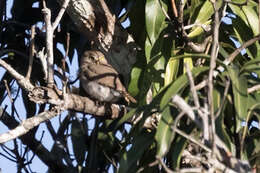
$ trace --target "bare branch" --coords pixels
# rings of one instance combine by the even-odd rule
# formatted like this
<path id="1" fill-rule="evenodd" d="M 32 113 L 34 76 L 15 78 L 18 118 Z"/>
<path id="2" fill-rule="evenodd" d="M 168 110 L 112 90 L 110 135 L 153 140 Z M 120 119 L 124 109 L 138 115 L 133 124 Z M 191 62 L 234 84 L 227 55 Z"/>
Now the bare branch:
<path id="1" fill-rule="evenodd" d="M 47 69 L 48 73 L 47 80 L 48 86 L 52 86 L 54 83 L 54 63 L 53 46 L 53 31 L 54 33 L 51 23 L 51 13 L 50 9 L 47 8 L 45 3 L 42 4 L 45 4 L 43 10 L 42 8 L 42 12 L 44 15 L 45 24 L 46 32 L 46 42 L 47 60 Z M 45 2 L 44 0 L 43 2 Z"/>
<path id="2" fill-rule="evenodd" d="M 56 29 L 64 13 L 65 12 L 68 5 L 70 1 L 71 0 L 64 0 L 64 1 L 63 5 L 62 5 L 60 10 L 55 20 L 52 25 L 53 32 L 55 29 Z"/>
<path id="3" fill-rule="evenodd" d="M 200 108 L 200 105 L 197 93 L 195 88 L 194 79 L 193 79 L 191 71 L 188 65 L 185 63 L 185 68 L 187 72 L 187 75 L 189 80 L 190 86 L 190 90 L 191 90 L 194 101 L 196 108 Z"/>
<path id="4" fill-rule="evenodd" d="M 172 9 L 173 13 L 176 18 L 178 17 L 178 12 L 176 6 L 175 0 L 171 0 Z"/>
<path id="5" fill-rule="evenodd" d="M 246 48 L 255 43 L 255 42 L 260 40 L 260 34 L 256 36 L 249 40 L 244 43 L 238 48 L 225 60 L 224 61 L 223 63 L 226 65 L 229 65 L 242 50 Z M 214 76 L 216 77 L 218 75 L 218 71 L 222 72 L 223 70 L 224 72 L 224 68 L 221 66 L 220 65 L 217 69 L 219 70 L 217 71 L 215 71 Z"/>
<path id="6" fill-rule="evenodd" d="M 184 99 L 177 95 L 176 95 L 172 97 L 172 102 L 178 106 L 182 111 L 186 113 L 191 120 L 195 122 L 198 127 L 202 127 L 201 121 L 200 121 L 198 117 L 196 117 L 192 109 L 185 101 Z"/>
<path id="7" fill-rule="evenodd" d="M 18 126 L 14 129 L 9 131 L 6 133 L 0 134 L 0 142 L 1 144 L 14 139 L 18 137 L 27 133 L 28 131 L 37 126 L 42 122 L 52 118 L 57 115 L 57 111 L 45 111 L 47 112 L 43 112 L 36 116 L 29 118 L 25 120 Z"/>
<path id="8" fill-rule="evenodd" d="M 194 42 L 188 40 L 187 45 L 195 52 L 200 53 L 205 51 L 207 46 L 211 40 L 212 39 L 211 36 L 207 36 L 209 37 L 205 38 L 203 42 L 199 44 L 195 44 Z"/>
<path id="9" fill-rule="evenodd" d="M 253 86 L 247 89 L 247 92 L 250 93 L 251 93 L 260 89 L 260 84 Z"/>
<path id="10" fill-rule="evenodd" d="M 226 83 L 226 86 L 225 87 L 223 99 L 222 98 L 221 104 L 219 108 L 217 113 L 216 114 L 215 119 L 219 116 L 224 106 L 226 100 L 227 94 L 228 96 L 228 92 L 230 85 L 230 79 L 228 79 Z"/>
<path id="11" fill-rule="evenodd" d="M 200 147 L 206 151 L 210 153 L 212 152 L 211 149 L 206 146 L 199 141 L 193 138 L 192 136 L 188 135 L 182 131 L 177 128 L 174 128 L 176 129 L 172 129 L 177 133 L 182 136 L 186 138 L 188 140 L 189 140 Z"/>
<path id="12" fill-rule="evenodd" d="M 214 154 L 215 148 L 215 138 L 214 140 L 215 134 L 215 122 L 214 113 L 213 94 L 213 73 L 216 66 L 216 61 L 218 53 L 219 45 L 219 29 L 220 23 L 219 14 L 219 10 L 215 1 L 212 3 L 215 13 L 214 14 L 214 24 L 212 28 L 213 28 L 213 42 L 211 50 L 211 54 L 210 67 L 208 78 L 208 100 L 210 112 L 211 122 L 211 136 L 213 152 Z"/>
<path id="13" fill-rule="evenodd" d="M 24 78 L 25 77 L 21 75 L 12 68 L 11 66 L 1 59 L 0 60 L 0 66 L 4 67 L 17 81 L 20 86 L 27 91 L 32 91 L 34 87 L 30 82 L 28 79 Z"/>
<path id="14" fill-rule="evenodd" d="M 4 80 L 4 84 L 7 91 L 8 96 L 12 104 L 14 102 L 11 95 L 11 92 L 8 85 L 6 80 Z"/>
<path id="15" fill-rule="evenodd" d="M 163 162 L 162 158 L 158 157 L 156 158 L 161 166 L 162 166 L 166 173 L 175 173 L 175 172 L 168 168 L 166 164 Z"/>
<path id="16" fill-rule="evenodd" d="M 31 75 L 33 62 L 33 58 L 35 50 L 35 45 L 34 41 L 35 43 L 35 37 L 34 39 L 35 35 L 35 26 L 32 26 L 31 29 L 31 33 L 30 46 L 30 50 L 29 61 L 29 65 L 28 70 L 26 75 L 26 79 L 27 79 L 29 80 Z"/>
<path id="17" fill-rule="evenodd" d="M 62 161 L 58 159 L 56 155 L 51 152 L 49 152 L 49 150 L 42 145 L 41 141 L 38 140 L 34 138 L 30 131 L 28 133 L 19 137 L 24 145 L 29 146 L 27 147 L 40 158 L 51 170 L 67 173 L 68 169 L 62 162 Z M 13 117 L 12 117 L 5 112 L 4 111 L 4 110 L 0 108 L 0 114 L 1 122 L 5 124 L 9 129 L 14 129 L 19 126 L 19 122 Z"/>

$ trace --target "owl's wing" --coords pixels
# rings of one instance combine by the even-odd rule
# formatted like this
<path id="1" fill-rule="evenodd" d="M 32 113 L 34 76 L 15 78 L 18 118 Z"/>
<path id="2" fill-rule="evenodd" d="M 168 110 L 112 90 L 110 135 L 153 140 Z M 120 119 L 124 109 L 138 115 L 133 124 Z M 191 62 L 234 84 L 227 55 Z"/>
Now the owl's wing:
<path id="1" fill-rule="evenodd" d="M 119 74 L 117 72 L 111 65 L 103 64 L 96 64 L 88 63 L 84 69 L 83 71 L 85 76 L 89 79 L 87 80 L 95 81 L 101 84 L 102 85 L 107 86 L 116 90 L 121 91 L 126 91 L 125 87 L 124 87 L 119 78 Z"/>

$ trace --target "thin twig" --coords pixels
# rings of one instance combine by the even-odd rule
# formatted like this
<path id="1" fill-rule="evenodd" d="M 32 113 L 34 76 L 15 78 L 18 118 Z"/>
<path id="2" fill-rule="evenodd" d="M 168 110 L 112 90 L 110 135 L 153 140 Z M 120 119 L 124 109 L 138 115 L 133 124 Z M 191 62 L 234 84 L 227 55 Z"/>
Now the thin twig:
<path id="1" fill-rule="evenodd" d="M 35 27 L 34 24 L 31 28 L 31 32 L 30 47 L 29 62 L 28 70 L 26 75 L 26 79 L 28 79 L 29 81 L 31 74 L 32 70 L 33 60 L 35 48 Z"/>
<path id="2" fill-rule="evenodd" d="M 34 87 L 30 82 L 30 81 L 25 78 L 23 77 L 25 76 L 20 75 L 16 70 L 11 67 L 11 66 L 1 59 L 0 60 L 0 66 L 1 66 L 7 70 L 11 75 L 11 76 L 15 78 L 21 87 L 25 89 L 27 91 L 32 91 Z"/>
<path id="3" fill-rule="evenodd" d="M 195 139 L 191 136 L 189 135 L 177 128 L 174 128 L 176 129 L 172 129 L 177 133 L 182 136 L 189 140 L 200 147 L 206 151 L 210 153 L 212 152 L 212 150 L 199 141 Z"/>
<path id="4" fill-rule="evenodd" d="M 195 87 L 194 83 L 194 79 L 193 79 L 191 71 L 188 65 L 186 64 L 188 63 L 183 64 L 185 65 L 185 68 L 187 72 L 188 80 L 189 78 L 190 88 L 194 101 L 194 105 L 195 103 L 196 108 L 200 108 L 200 105 L 197 93 Z"/>
<path id="5" fill-rule="evenodd" d="M 186 103 L 184 99 L 177 95 L 176 95 L 172 97 L 172 103 L 173 103 L 179 107 L 182 111 L 186 113 L 191 120 L 195 122 L 198 127 L 202 127 L 201 121 L 200 120 L 194 113 L 192 108 Z"/>
<path id="6" fill-rule="evenodd" d="M 70 1 L 71 0 L 64 0 L 63 3 L 63 4 L 55 20 L 52 25 L 53 32 L 55 29 L 56 29 L 64 13 L 65 12 L 68 5 Z"/>
<path id="7" fill-rule="evenodd" d="M 260 34 L 247 41 L 238 48 L 225 60 L 224 61 L 223 63 L 226 65 L 229 65 L 241 51 L 253 44 L 257 41 L 259 41 L 260 39 Z M 217 76 L 219 72 L 217 72 L 219 71 L 221 72 L 225 71 L 224 70 L 224 67 L 220 66 L 216 69 L 219 70 L 217 71 L 215 71 L 214 76 L 215 77 Z"/>
<path id="8" fill-rule="evenodd" d="M 23 121 L 20 125 L 13 129 L 5 133 L 1 134 L 0 135 L 0 144 L 2 144 L 6 142 L 16 138 L 27 133 L 29 130 L 37 126 L 42 122 L 47 120 L 55 116 L 56 116 L 57 112 L 55 111 L 45 111 L 36 116 L 29 118 Z"/>
<path id="9" fill-rule="evenodd" d="M 175 0 L 171 0 L 172 9 L 173 13 L 176 18 L 178 17 L 178 14 L 176 6 Z"/>
<path id="10" fill-rule="evenodd" d="M 158 165 L 159 164 L 158 160 L 157 160 L 153 161 L 153 162 L 148 164 L 148 167 L 152 167 Z M 135 173 L 139 173 L 143 171 L 144 171 L 145 167 L 144 166 L 140 168 L 139 168 L 137 172 Z"/>
<path id="11" fill-rule="evenodd" d="M 47 78 L 47 85 L 51 87 L 54 83 L 54 67 L 53 62 L 54 64 L 53 46 L 53 33 L 54 31 L 51 24 L 51 10 L 46 7 L 46 3 L 45 0 L 43 0 L 43 6 L 42 13 L 44 14 L 44 18 L 46 31 L 46 42 L 47 60 L 47 69 L 48 73 Z"/>
<path id="12" fill-rule="evenodd" d="M 217 7 L 216 1 L 211 1 L 215 12 L 214 15 L 213 35 L 213 41 L 211 50 L 211 54 L 210 67 L 208 78 L 208 101 L 210 113 L 211 121 L 211 134 L 212 150 L 213 150 L 212 154 L 214 154 L 216 149 L 215 139 L 215 123 L 214 112 L 213 93 L 213 76 L 214 70 L 216 66 L 216 61 L 218 53 L 219 45 L 219 28 L 220 24 L 219 13 L 219 7 Z"/>
<path id="13" fill-rule="evenodd" d="M 166 173 L 175 173 L 175 172 L 168 168 L 164 162 L 163 162 L 162 158 L 157 157 L 157 161 L 158 160 L 160 165 L 162 166 Z"/>
<path id="14" fill-rule="evenodd" d="M 251 93 L 260 89 L 260 84 L 258 84 L 256 85 L 251 87 L 246 90 L 248 91 L 246 92 Z"/>
<path id="15" fill-rule="evenodd" d="M 226 101 L 226 98 L 228 94 L 228 92 L 230 85 L 230 79 L 228 79 L 225 86 L 224 94 L 223 98 L 221 102 L 221 104 L 219 108 L 217 113 L 216 114 L 215 119 L 219 116 L 223 108 Z"/>
<path id="16" fill-rule="evenodd" d="M 167 13 L 165 9 L 164 9 L 162 4 L 160 0 L 158 0 L 159 3 L 163 13 L 168 20 L 171 21 L 171 19 L 169 15 Z"/>
<path id="17" fill-rule="evenodd" d="M 8 85 L 6 80 L 4 80 L 5 87 L 9 98 L 11 102 L 12 103 L 13 103 L 13 99 L 11 95 L 11 92 Z"/>
<path id="18" fill-rule="evenodd" d="M 197 43 L 195 43 L 191 41 L 188 39 L 187 44 L 194 52 L 201 53 L 205 51 L 209 42 L 210 42 L 212 38 L 210 37 L 212 36 L 209 36 L 205 38 L 203 42 L 199 44 Z"/>
<path id="19" fill-rule="evenodd" d="M 255 43 L 256 41 L 260 40 L 260 34 L 247 41 L 241 46 L 234 51 L 229 57 L 228 59 L 223 62 L 223 63 L 227 65 L 231 63 L 238 54 L 244 49 Z"/>

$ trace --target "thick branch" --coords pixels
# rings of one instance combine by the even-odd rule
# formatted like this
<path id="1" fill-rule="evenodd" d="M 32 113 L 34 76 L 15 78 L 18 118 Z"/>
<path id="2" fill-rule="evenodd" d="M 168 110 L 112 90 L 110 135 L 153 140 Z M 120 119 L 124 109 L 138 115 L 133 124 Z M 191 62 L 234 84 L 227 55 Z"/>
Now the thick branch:
<path id="1" fill-rule="evenodd" d="M 121 106 L 114 104 L 97 104 L 96 101 L 92 100 L 91 99 L 87 97 L 83 97 L 75 94 L 69 93 L 63 93 L 62 95 L 62 91 L 51 88 L 45 87 L 35 87 L 33 91 L 29 94 L 29 98 L 33 101 L 40 104 L 47 103 L 58 106 L 63 110 L 72 110 L 85 113 L 91 114 L 97 116 L 103 116 L 107 118 L 115 118 L 119 117 L 123 114 L 124 110 L 125 109 Z"/>

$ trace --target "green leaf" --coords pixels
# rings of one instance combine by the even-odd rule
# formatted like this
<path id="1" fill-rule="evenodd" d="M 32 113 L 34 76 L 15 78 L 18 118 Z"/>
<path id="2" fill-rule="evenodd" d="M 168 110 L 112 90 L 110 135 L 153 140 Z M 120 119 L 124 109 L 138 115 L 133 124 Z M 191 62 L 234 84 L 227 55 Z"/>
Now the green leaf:
<path id="1" fill-rule="evenodd" d="M 177 134 L 173 142 L 175 144 L 173 145 L 172 145 L 169 153 L 171 153 L 172 159 L 172 165 L 173 169 L 177 169 L 180 168 L 181 161 L 182 155 L 182 153 L 186 147 L 188 143 L 187 139 L 182 136 L 178 135 Z M 190 125 L 184 129 L 182 130 L 186 133 L 189 134 L 195 129 L 195 125 L 191 125 L 193 124 Z"/>
<path id="2" fill-rule="evenodd" d="M 118 173 L 123 173 L 130 172 L 130 170 L 134 169 L 135 165 L 136 166 L 138 159 L 140 159 L 143 154 L 148 148 L 152 143 L 154 140 L 153 141 L 154 134 L 152 133 L 143 133 L 145 132 L 141 133 L 133 139 L 133 143 L 131 149 L 127 152 L 123 153 L 123 156 L 121 157 L 119 170 Z"/>
<path id="3" fill-rule="evenodd" d="M 185 64 L 186 63 L 187 64 L 189 69 L 192 70 L 193 68 L 193 62 L 191 57 L 187 57 L 183 59 L 183 63 Z M 183 72 L 186 73 L 186 70 L 184 65 L 183 70 Z M 183 53 L 186 54 L 188 53 Z"/>
<path id="4" fill-rule="evenodd" d="M 199 26 L 198 27 L 194 27 L 196 28 L 194 29 L 188 34 L 188 38 L 193 38 L 200 35 L 200 34 L 204 33 L 205 29 L 204 31 L 203 27 Z M 204 25 L 204 27 L 206 27 L 212 23 L 212 20 L 209 20 L 201 24 Z"/>
<path id="5" fill-rule="evenodd" d="M 252 2 L 244 7 L 243 5 L 241 9 L 238 5 L 234 5 L 230 3 L 229 6 L 231 9 L 237 16 L 233 21 L 232 24 L 233 22 L 234 29 L 239 40 L 241 44 L 255 36 L 259 34 L 259 25 L 257 12 L 255 9 L 257 8 L 257 4 Z M 255 44 L 249 47 L 250 53 L 251 58 L 258 57 L 260 54 L 260 46 L 258 42 L 255 43 Z M 254 47 L 254 51 L 253 49 Z"/>
<path id="6" fill-rule="evenodd" d="M 200 7 L 198 15 L 197 13 L 193 13 L 198 16 L 194 17 L 193 15 L 192 19 L 193 18 L 195 24 L 202 25 L 202 24 L 206 26 L 207 25 L 211 24 L 211 20 L 210 19 L 213 14 L 214 14 L 214 10 L 212 5 L 210 1 L 206 0 L 202 6 L 196 7 L 199 8 Z M 194 26 L 191 31 L 188 35 L 189 38 L 191 38 L 195 37 L 199 35 L 203 32 L 204 32 L 203 28 L 200 26 Z"/>
<path id="7" fill-rule="evenodd" d="M 145 53 L 148 63 L 150 59 L 150 58 L 159 52 L 162 45 L 162 36 L 160 40 L 159 37 L 164 28 L 168 25 L 165 24 L 165 16 L 162 10 L 160 3 L 161 3 L 163 8 L 167 11 L 167 7 L 165 3 L 162 0 L 159 4 L 159 0 L 148 0 L 146 1 L 145 10 L 145 23 L 147 35 L 145 42 Z"/>
<path id="8" fill-rule="evenodd" d="M 259 27 L 257 11 L 255 9 L 257 8 L 257 4 L 253 4 L 251 3 L 250 5 L 242 6 L 242 8 L 236 5 L 234 5 L 230 3 L 229 5 L 232 10 L 236 15 L 240 16 L 243 20 L 252 30 L 255 36 L 259 33 L 258 27 Z"/>
<path id="9" fill-rule="evenodd" d="M 159 4 L 159 0 L 147 0 L 146 3 L 145 7 L 146 21 L 146 27 L 147 33 L 152 44 L 156 41 L 161 31 L 162 27 L 165 17 L 161 8 L 161 5 Z M 163 2 L 160 3 L 164 4 Z M 163 5 L 164 7 L 166 6 L 164 5 Z"/>
<path id="10" fill-rule="evenodd" d="M 195 23 L 198 24 L 202 24 L 209 20 L 214 13 L 214 10 L 212 5 L 210 1 L 208 0 L 206 0 L 202 6 L 198 15 L 196 18 Z"/>
<path id="11" fill-rule="evenodd" d="M 223 97 L 224 89 L 220 88 L 221 87 L 216 87 L 213 91 L 213 97 L 214 109 L 215 113 L 217 112 L 220 107 L 221 104 L 224 104 L 223 109 L 222 109 L 220 114 L 217 118 L 215 122 L 216 127 L 216 131 L 218 135 L 228 147 L 231 151 L 235 151 L 234 146 L 232 149 L 232 142 L 229 137 L 226 131 L 226 127 L 227 128 L 224 122 L 225 115 L 224 112 L 225 108 L 227 104 L 227 102 L 225 99 L 225 103 L 220 103 L 223 102 Z"/>
<path id="12" fill-rule="evenodd" d="M 232 90 L 234 97 L 234 102 L 236 113 L 236 132 L 238 132 L 241 130 L 242 126 L 242 124 L 241 123 L 246 120 L 247 112 L 248 97 L 247 88 L 247 80 L 245 76 L 241 75 L 239 75 L 239 70 L 236 66 L 232 65 L 234 66 L 228 67 L 228 72 L 232 82 Z"/>
<path id="13" fill-rule="evenodd" d="M 164 86 L 168 85 L 168 84 L 176 79 L 179 67 L 179 60 L 174 58 L 170 58 L 170 59 L 167 64 L 166 67 L 164 82 Z"/>
<path id="14" fill-rule="evenodd" d="M 72 144 L 75 157 L 79 165 L 82 165 L 84 160 L 85 160 L 86 148 L 86 135 L 82 125 L 81 124 L 78 120 L 74 120 L 72 121 L 71 132 Z"/>
<path id="15" fill-rule="evenodd" d="M 131 78 L 130 83 L 128 87 L 128 90 L 131 95 L 134 96 L 138 95 L 139 91 L 140 91 L 138 85 L 141 74 L 142 73 L 142 69 L 138 67 L 134 67 L 131 72 Z"/>
<path id="16" fill-rule="evenodd" d="M 189 83 L 188 78 L 186 74 L 184 74 L 178 78 L 177 79 L 177 80 L 171 83 L 170 86 L 165 93 L 161 100 L 160 107 L 161 111 L 167 105 L 170 100 L 172 96 L 176 94 L 185 88 L 188 84 Z M 198 76 L 200 73 L 204 72 L 210 68 L 207 67 L 195 67 L 192 69 L 192 73 L 194 78 Z"/>
<path id="17" fill-rule="evenodd" d="M 250 60 L 243 65 L 240 71 L 240 73 L 246 72 L 250 71 L 248 72 L 253 72 L 257 73 L 257 70 L 260 70 L 260 65 L 259 67 L 260 61 L 260 59 L 259 58 L 255 58 L 255 59 Z"/>
<path id="18" fill-rule="evenodd" d="M 137 114 L 136 110 L 138 109 L 133 109 L 135 108 L 131 109 L 131 111 L 130 111 L 126 114 L 117 122 L 116 123 L 115 127 L 112 129 L 116 129 L 125 122 L 130 119 L 133 115 Z M 108 125 L 110 126 L 114 123 L 113 122 Z"/>
<path id="19" fill-rule="evenodd" d="M 171 113 L 170 106 L 166 107 L 162 113 L 162 117 L 161 118 L 155 135 L 155 139 L 157 143 L 157 156 L 162 157 L 167 153 L 171 145 L 173 138 L 174 138 L 172 129 L 173 121 L 174 121 L 173 116 Z M 178 110 L 175 110 L 175 114 L 177 111 Z"/>

